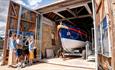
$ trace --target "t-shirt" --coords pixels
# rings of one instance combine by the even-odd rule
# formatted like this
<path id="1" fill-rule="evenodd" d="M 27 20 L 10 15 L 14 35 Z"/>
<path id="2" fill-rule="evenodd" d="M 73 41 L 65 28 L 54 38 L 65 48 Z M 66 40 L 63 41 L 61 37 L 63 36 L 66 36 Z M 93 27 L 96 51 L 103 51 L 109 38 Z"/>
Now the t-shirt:
<path id="1" fill-rule="evenodd" d="M 24 45 L 23 49 L 26 50 L 28 49 L 28 46 L 29 44 L 27 40 Z"/>
<path id="2" fill-rule="evenodd" d="M 33 49 L 34 42 L 32 41 L 30 42 L 29 43 L 29 51 L 32 51 Z"/>
<path id="3" fill-rule="evenodd" d="M 16 47 L 16 40 L 12 39 L 11 37 L 9 40 L 9 48 L 11 49 L 15 49 Z"/>
<path id="4" fill-rule="evenodd" d="M 23 40 L 17 39 L 16 42 L 17 44 L 22 45 L 23 44 L 22 41 Z"/>

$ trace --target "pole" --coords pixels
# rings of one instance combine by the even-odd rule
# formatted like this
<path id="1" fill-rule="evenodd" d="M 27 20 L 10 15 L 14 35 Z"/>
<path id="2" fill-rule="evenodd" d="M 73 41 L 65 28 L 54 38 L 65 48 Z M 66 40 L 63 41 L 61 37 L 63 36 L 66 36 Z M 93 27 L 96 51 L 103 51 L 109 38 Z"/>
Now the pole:
<path id="1" fill-rule="evenodd" d="M 91 50 L 94 51 L 94 28 L 91 28 L 92 32 L 92 43 L 91 46 L 92 44 Z"/>
<path id="2" fill-rule="evenodd" d="M 40 48 L 39 52 L 40 52 L 39 54 L 40 58 L 39 56 L 40 61 L 42 58 L 42 32 L 43 26 L 42 19 L 42 15 L 41 13 L 38 17 L 38 22 L 40 23 L 37 23 L 41 26 L 38 27 L 40 28 L 39 33 L 39 48 Z"/>
<path id="3" fill-rule="evenodd" d="M 8 17 L 7 17 L 7 21 L 6 24 L 7 22 L 5 29 L 5 39 L 3 45 L 3 59 L 1 65 L 5 65 L 6 63 L 7 54 L 8 42 L 8 35 L 9 37 L 8 33 L 9 27 L 8 28 L 9 24 L 8 21 L 9 23 L 8 18 Z M 11 1 L 9 0 L 10 1 L 6 1 L 6 2 L 8 6 L 8 8 L 7 6 L 9 12 Z M 7 16 L 10 14 L 8 13 L 7 13 Z M 1 1 L 1 3 L 2 3 L 2 2 Z"/>
<path id="4" fill-rule="evenodd" d="M 36 18 L 35 31 L 35 46 L 37 49 L 38 50 L 38 35 L 37 26 L 38 20 L 37 22 L 38 17 L 37 19 L 38 15 L 39 14 L 36 14 Z M 37 53 L 38 56 L 38 51 Z"/>
<path id="5" fill-rule="evenodd" d="M 115 70 L 115 45 L 114 41 L 115 37 L 115 26 L 114 19 L 115 21 L 114 16 L 114 11 L 115 13 L 114 9 L 114 5 L 113 5 L 114 3 L 115 5 L 114 0 L 107 0 L 109 10 L 110 16 L 111 21 L 110 19 L 111 24 L 112 32 L 111 30 L 112 34 L 111 32 L 112 38 L 112 42 L 111 40 L 112 44 L 112 49 L 111 47 L 112 51 L 111 49 L 112 53 L 111 51 L 112 55 L 112 59 L 111 62 L 112 70 Z"/>
<path id="6" fill-rule="evenodd" d="M 17 35 L 19 35 L 20 27 L 21 18 L 22 6 L 20 5 L 19 13 L 18 18 L 18 22 L 17 31 Z"/>
<path id="7" fill-rule="evenodd" d="M 95 45 L 95 60 L 96 70 L 98 70 L 98 52 L 97 49 L 98 51 L 97 44 L 97 34 L 96 21 L 96 13 L 95 6 L 96 8 L 95 3 L 95 2 L 96 1 L 92 0 L 92 5 L 93 15 L 93 19 L 94 29 L 94 33 Z"/>

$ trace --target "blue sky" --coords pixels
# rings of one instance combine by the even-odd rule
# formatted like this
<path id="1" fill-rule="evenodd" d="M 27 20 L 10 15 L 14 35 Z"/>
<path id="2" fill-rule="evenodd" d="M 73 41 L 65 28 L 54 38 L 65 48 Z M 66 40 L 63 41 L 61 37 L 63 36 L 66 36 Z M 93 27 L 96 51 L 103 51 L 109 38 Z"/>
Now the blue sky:
<path id="1" fill-rule="evenodd" d="M 63 0 L 13 0 L 23 5 L 32 9 L 37 9 L 51 4 L 58 2 L 65 1 Z"/>
<path id="2" fill-rule="evenodd" d="M 25 6 L 33 8 L 33 9 L 37 7 L 38 8 L 39 8 L 46 5 L 50 4 L 58 0 L 23 0 L 23 1 L 25 4 Z"/>
<path id="3" fill-rule="evenodd" d="M 37 9 L 42 7 L 47 6 L 54 3 L 60 2 L 61 1 L 65 1 L 63 0 L 12 0 L 27 7 L 33 9 Z M 7 21 L 8 9 L 8 5 L 10 0 L 0 0 L 0 36 L 4 36 L 5 32 L 5 29 Z"/>

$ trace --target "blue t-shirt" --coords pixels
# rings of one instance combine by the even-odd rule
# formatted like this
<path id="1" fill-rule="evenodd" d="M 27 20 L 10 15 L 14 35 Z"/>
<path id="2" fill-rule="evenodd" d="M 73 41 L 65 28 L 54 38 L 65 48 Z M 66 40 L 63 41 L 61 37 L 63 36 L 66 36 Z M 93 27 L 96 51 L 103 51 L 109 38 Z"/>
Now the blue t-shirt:
<path id="1" fill-rule="evenodd" d="M 16 40 L 15 40 L 11 38 L 10 37 L 9 46 L 10 49 L 15 49 L 16 47 Z"/>

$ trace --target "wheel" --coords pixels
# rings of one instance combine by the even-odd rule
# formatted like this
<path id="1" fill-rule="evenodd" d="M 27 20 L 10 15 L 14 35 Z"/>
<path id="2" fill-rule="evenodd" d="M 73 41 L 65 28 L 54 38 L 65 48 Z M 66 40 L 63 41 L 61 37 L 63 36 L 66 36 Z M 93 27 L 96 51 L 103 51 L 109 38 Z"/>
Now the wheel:
<path id="1" fill-rule="evenodd" d="M 86 59 L 86 50 L 82 50 L 82 58 L 85 59 Z"/>

